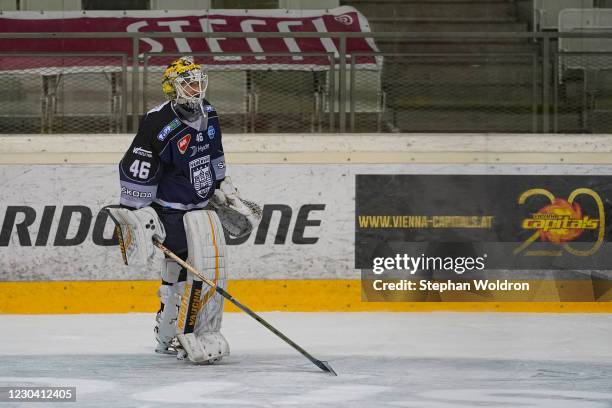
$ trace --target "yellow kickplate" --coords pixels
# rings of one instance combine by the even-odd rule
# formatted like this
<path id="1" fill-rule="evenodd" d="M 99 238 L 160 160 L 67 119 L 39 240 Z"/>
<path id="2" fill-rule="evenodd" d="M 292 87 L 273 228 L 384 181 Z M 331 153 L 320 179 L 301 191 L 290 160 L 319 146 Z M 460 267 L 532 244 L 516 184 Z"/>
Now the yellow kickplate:
<path id="1" fill-rule="evenodd" d="M 266 311 L 315 312 L 348 312 L 385 311 L 406 312 L 454 311 L 461 312 L 545 312 L 612 313 L 612 302 L 362 302 L 360 280 L 236 280 L 229 283 L 228 291 L 241 302 L 256 312 Z M 159 306 L 156 294 L 159 283 L 155 281 L 47 281 L 43 282 L 0 282 L 0 314 L 42 314 L 155 312 Z M 226 300 L 224 309 L 229 312 L 239 311 L 234 305 Z"/>

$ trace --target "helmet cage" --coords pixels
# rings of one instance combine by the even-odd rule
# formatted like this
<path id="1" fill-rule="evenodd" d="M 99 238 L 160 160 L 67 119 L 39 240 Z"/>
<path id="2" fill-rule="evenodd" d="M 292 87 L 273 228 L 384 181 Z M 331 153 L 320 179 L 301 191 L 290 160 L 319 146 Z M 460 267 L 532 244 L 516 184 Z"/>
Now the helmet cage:
<path id="1" fill-rule="evenodd" d="M 176 101 L 178 104 L 199 105 L 202 100 L 204 99 L 206 90 L 208 85 L 208 76 L 200 69 L 194 69 L 181 73 L 173 82 L 176 94 Z"/>

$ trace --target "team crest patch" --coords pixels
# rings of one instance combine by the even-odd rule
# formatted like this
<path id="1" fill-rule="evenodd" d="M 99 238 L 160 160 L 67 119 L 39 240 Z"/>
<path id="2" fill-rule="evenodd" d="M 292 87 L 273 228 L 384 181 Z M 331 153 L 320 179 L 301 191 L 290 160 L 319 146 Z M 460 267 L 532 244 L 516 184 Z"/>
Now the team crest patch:
<path id="1" fill-rule="evenodd" d="M 191 182 L 198 196 L 205 199 L 213 184 L 213 175 L 210 166 L 210 156 L 208 155 L 203 157 L 195 159 L 189 162 L 190 174 Z"/>
<path id="2" fill-rule="evenodd" d="M 183 137 L 177 142 L 177 146 L 181 154 L 184 154 L 186 151 L 189 145 L 191 139 L 191 135 L 189 134 L 188 134 Z"/>
<path id="3" fill-rule="evenodd" d="M 213 125 L 210 125 L 207 130 L 207 133 L 210 140 L 214 139 L 215 135 L 215 130 Z"/>
<path id="4" fill-rule="evenodd" d="M 180 124 L 181 123 L 179 119 L 176 118 L 173 120 L 165 126 L 157 136 L 157 140 L 164 141 L 173 130 L 177 128 Z"/>

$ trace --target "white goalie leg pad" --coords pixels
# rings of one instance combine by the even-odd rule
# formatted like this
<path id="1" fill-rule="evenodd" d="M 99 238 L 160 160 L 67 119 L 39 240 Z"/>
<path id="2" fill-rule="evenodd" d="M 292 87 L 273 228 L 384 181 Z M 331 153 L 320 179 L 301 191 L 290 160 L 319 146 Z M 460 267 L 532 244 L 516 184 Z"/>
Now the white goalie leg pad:
<path id="1" fill-rule="evenodd" d="M 184 287 L 177 323 L 178 338 L 185 349 L 190 360 L 195 362 L 218 361 L 221 357 L 229 355 L 229 348 L 220 331 L 222 321 L 224 298 L 206 284 L 192 274 L 189 274 Z M 185 227 L 188 249 L 188 262 L 218 286 L 225 289 L 227 284 L 226 269 L 226 249 L 222 226 L 217 214 L 213 211 L 202 210 L 186 213 L 183 219 Z"/>
<path id="2" fill-rule="evenodd" d="M 178 282 L 181 270 L 181 266 L 175 261 L 171 259 L 166 259 L 161 270 L 161 279 L 165 282 L 160 287 L 158 291 L 158 296 L 163 307 L 157 318 L 157 323 L 155 331 L 158 344 L 156 350 L 158 353 L 168 353 L 173 341 L 177 334 L 176 325 L 181 297 L 182 282 Z"/>

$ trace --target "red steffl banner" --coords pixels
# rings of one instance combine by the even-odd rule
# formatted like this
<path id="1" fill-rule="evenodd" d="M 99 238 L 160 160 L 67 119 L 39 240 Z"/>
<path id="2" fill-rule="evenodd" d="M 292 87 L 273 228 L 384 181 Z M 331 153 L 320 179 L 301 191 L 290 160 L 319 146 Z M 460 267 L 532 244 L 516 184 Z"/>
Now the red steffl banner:
<path id="1" fill-rule="evenodd" d="M 264 32 L 308 32 L 317 33 L 340 32 L 370 32 L 369 25 L 364 16 L 352 7 L 345 6 L 327 10 L 218 10 L 196 11 L 133 11 L 7 12 L 0 15 L 0 33 L 79 33 L 102 32 L 116 33 L 155 32 L 183 33 Z M 330 53 L 338 54 L 339 42 L 337 38 L 273 38 L 269 37 L 165 38 L 146 37 L 139 40 L 139 54 L 160 52 L 181 53 L 214 52 L 222 55 L 197 59 L 212 68 L 244 66 L 253 69 L 329 69 L 329 57 L 295 56 L 232 56 L 226 54 L 255 52 Z M 51 52 L 55 53 L 94 52 L 122 53 L 132 58 L 132 39 L 127 38 L 98 38 L 94 39 L 74 38 L 0 39 L 0 49 L 4 52 Z M 52 66 L 110 66 L 120 64 L 117 59 L 87 57 L 80 60 L 74 57 L 53 58 Z M 372 38 L 347 38 L 347 55 L 356 52 L 376 52 L 377 48 Z M 375 57 L 359 57 L 356 61 L 360 69 L 376 69 Z M 49 66 L 49 58 L 30 58 L 28 63 L 20 69 Z M 0 57 L 0 70 L 18 69 L 8 58 Z M 171 58 L 156 57 L 148 62 L 154 65 L 166 65 Z"/>

